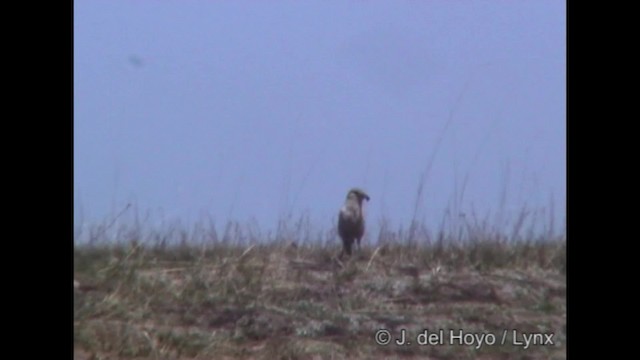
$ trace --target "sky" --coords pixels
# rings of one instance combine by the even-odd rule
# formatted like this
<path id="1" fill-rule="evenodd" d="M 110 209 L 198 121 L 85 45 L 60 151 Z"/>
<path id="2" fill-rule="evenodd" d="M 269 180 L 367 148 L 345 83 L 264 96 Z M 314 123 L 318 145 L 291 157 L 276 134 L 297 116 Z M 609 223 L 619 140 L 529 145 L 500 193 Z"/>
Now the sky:
<path id="1" fill-rule="evenodd" d="M 525 209 L 533 209 L 559 224 L 565 221 L 566 205 L 566 3 L 554 0 L 500 1 L 95 1 L 74 1 L 74 223 L 76 227 L 108 221 L 123 212 L 123 222 L 133 211 L 146 215 L 151 224 L 176 220 L 188 225 L 206 218 L 221 225 L 230 220 L 255 224 L 265 231 L 276 227 L 279 219 L 307 215 L 316 228 L 332 227 L 349 188 L 361 187 L 372 197 L 365 209 L 368 223 L 375 228 L 384 218 L 391 227 L 407 226 L 413 218 L 435 228 L 447 213 L 504 221 Z"/>

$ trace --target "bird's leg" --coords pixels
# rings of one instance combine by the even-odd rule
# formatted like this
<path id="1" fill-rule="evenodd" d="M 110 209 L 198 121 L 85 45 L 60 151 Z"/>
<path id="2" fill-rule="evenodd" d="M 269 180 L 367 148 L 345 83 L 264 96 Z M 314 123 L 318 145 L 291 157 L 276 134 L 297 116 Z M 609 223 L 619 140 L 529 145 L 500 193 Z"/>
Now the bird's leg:
<path id="1" fill-rule="evenodd" d="M 342 254 L 346 253 L 346 255 L 350 257 L 352 253 L 352 246 L 353 240 L 349 240 L 345 241 L 343 249 Z"/>

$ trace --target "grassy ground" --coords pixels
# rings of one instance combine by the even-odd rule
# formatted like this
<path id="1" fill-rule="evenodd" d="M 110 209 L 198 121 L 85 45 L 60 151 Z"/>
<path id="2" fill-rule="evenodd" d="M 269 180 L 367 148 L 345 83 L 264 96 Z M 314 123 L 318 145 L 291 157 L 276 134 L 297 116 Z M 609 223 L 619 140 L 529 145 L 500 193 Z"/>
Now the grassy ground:
<path id="1" fill-rule="evenodd" d="M 395 358 L 462 359 L 566 359 L 566 309 L 565 242 L 518 242 L 478 241 L 462 245 L 432 246 L 388 245 L 381 247 L 365 247 L 351 259 L 337 260 L 338 246 L 281 244 L 182 246 L 98 245 L 75 246 L 75 261 L 74 342 L 76 359 L 141 358 L 290 359 Z M 417 337 L 426 329 L 431 335 L 429 345 L 417 345 Z M 390 334 L 392 343 L 383 346 L 376 343 L 376 334 L 381 341 Z M 396 345 L 404 330 L 409 345 Z M 463 345 L 451 330 L 456 335 L 463 334 Z"/>

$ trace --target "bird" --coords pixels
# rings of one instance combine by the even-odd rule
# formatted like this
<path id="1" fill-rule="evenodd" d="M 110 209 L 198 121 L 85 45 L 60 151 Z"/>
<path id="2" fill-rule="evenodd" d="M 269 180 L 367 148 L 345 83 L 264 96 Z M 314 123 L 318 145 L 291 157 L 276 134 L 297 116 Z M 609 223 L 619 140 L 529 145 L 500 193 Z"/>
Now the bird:
<path id="1" fill-rule="evenodd" d="M 346 253 L 350 257 L 353 243 L 357 243 L 358 251 L 360 248 L 360 242 L 365 230 L 365 224 L 362 208 L 363 199 L 370 201 L 369 195 L 360 188 L 351 188 L 347 194 L 345 202 L 341 209 L 340 208 L 338 223 L 338 232 L 343 244 L 343 249 L 340 255 L 341 256 Z"/>

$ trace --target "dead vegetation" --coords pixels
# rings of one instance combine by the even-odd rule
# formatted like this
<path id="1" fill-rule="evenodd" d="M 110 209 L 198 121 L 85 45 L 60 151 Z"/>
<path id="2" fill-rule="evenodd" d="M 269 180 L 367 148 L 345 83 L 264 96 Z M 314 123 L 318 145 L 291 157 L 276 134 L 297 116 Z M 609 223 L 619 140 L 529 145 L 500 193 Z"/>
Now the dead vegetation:
<path id="1" fill-rule="evenodd" d="M 294 359 L 391 358 L 472 359 L 562 359 L 566 357 L 565 331 L 566 325 L 565 240 L 508 243 L 488 240 L 455 245 L 432 244 L 423 246 L 388 243 L 381 247 L 367 247 L 343 262 L 337 259 L 340 245 L 303 244 L 294 247 L 282 242 L 235 245 L 220 242 L 207 245 L 142 245 L 134 241 L 116 245 L 94 244 L 76 245 L 74 257 L 74 345 L 77 359 L 140 358 Z M 458 330 L 473 334 L 495 334 L 498 343 L 505 330 L 509 330 L 506 343 L 483 346 L 450 344 L 446 338 L 443 345 L 395 345 L 395 341 L 405 329 L 407 338 L 416 336 L 426 329 L 430 332 Z M 522 338 L 513 338 L 512 329 L 519 334 L 553 334 L 553 344 L 524 346 L 518 343 Z M 381 329 L 387 329 L 394 340 L 389 345 L 377 345 L 375 335 Z"/>

